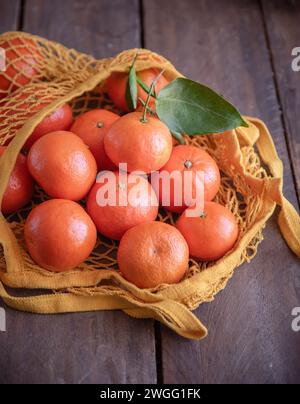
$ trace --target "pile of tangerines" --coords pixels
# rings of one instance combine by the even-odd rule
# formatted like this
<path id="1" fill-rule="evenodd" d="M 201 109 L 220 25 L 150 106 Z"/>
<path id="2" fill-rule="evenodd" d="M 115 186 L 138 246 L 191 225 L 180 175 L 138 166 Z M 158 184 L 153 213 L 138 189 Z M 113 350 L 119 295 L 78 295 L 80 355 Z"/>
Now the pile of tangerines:
<path id="1" fill-rule="evenodd" d="M 155 110 L 155 105 L 142 87 L 138 87 L 139 104 L 136 111 L 131 112 L 126 101 L 126 87 L 128 73 L 114 73 L 106 80 L 105 87 L 109 96 L 117 108 L 123 112 L 121 116 L 104 109 L 91 110 L 77 117 L 74 122 L 71 106 L 65 104 L 45 118 L 35 129 L 27 141 L 11 175 L 2 203 L 2 213 L 8 215 L 23 207 L 32 199 L 35 181 L 50 198 L 33 209 L 27 218 L 24 229 L 26 246 L 33 260 L 47 270 L 58 272 L 71 270 L 86 260 L 96 245 L 97 231 L 105 237 L 120 241 L 118 252 L 118 263 L 120 271 L 127 280 L 142 288 L 151 288 L 164 283 L 177 283 L 184 277 L 188 268 L 189 256 L 202 261 L 217 260 L 233 248 L 238 236 L 238 226 L 233 215 L 228 209 L 213 201 L 220 187 L 220 171 L 215 161 L 205 150 L 189 145 L 179 145 L 173 139 L 169 129 L 155 114 L 149 112 Z M 186 205 L 185 200 L 179 205 L 175 201 L 174 191 L 177 181 L 184 182 L 185 171 L 204 172 L 204 192 L 205 202 L 203 211 L 196 218 L 188 213 L 194 207 Z M 162 188 L 154 189 L 146 177 L 137 173 L 142 172 L 148 175 L 156 171 L 179 172 L 181 177 L 171 180 L 169 201 L 166 205 L 162 199 Z M 139 78 L 149 87 L 154 81 L 156 94 L 169 82 L 153 68 L 138 73 Z M 116 204 L 99 204 L 99 195 L 112 191 L 113 184 L 100 181 L 102 174 L 109 172 L 114 173 L 117 185 L 114 189 Z M 156 220 L 160 206 L 179 215 L 175 227 Z M 195 193 L 199 184 L 195 175 L 192 186 Z M 122 200 L 130 195 L 130 204 L 123 204 Z M 119 165 L 126 163 L 126 171 L 119 171 Z M 6 82 L 0 80 L 0 87 L 5 90 Z M 0 154 L 5 153 L 6 146 L 1 146 Z"/>

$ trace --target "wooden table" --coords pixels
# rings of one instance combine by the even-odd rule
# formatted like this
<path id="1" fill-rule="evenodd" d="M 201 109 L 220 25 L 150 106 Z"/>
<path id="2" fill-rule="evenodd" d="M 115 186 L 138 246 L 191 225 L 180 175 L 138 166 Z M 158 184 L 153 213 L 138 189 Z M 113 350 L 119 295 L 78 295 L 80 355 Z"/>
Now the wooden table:
<path id="1" fill-rule="evenodd" d="M 209 328 L 209 336 L 203 342 L 192 342 L 179 337 L 164 327 L 150 320 L 135 320 L 120 312 L 105 312 L 44 316 L 20 313 L 7 308 L 7 332 L 0 333 L 0 382 L 5 383 L 257 383 L 300 383 L 300 332 L 291 331 L 292 309 L 300 305 L 300 262 L 287 247 L 278 230 L 275 214 L 264 232 L 265 238 L 255 259 L 238 270 L 224 291 L 211 303 L 203 305 L 195 312 Z M 299 207 L 300 185 L 300 72 L 294 72 L 291 67 L 293 47 L 300 46 L 300 1 L 192 0 L 50 0 L 0 0 L 0 32 L 11 30 L 23 30 L 49 38 L 101 58 L 113 55 L 126 48 L 145 47 L 158 52 L 170 59 L 180 71 L 191 78 L 209 85 L 230 99 L 243 113 L 260 117 L 268 124 L 285 167 L 284 189 L 286 195 L 295 206 Z"/>

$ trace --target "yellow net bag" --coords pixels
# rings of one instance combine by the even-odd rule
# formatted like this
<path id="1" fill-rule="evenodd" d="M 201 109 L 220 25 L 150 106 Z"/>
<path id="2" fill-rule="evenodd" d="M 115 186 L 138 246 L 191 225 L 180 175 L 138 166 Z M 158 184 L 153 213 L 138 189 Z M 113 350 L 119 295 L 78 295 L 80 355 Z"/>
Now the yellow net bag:
<path id="1" fill-rule="evenodd" d="M 261 120 L 246 117 L 250 128 L 238 128 L 230 135 L 218 134 L 206 136 L 185 137 L 188 143 L 204 148 L 214 157 L 223 173 L 221 188 L 216 200 L 232 211 L 238 221 L 240 232 L 239 238 L 233 250 L 220 260 L 212 263 L 191 260 L 186 278 L 176 285 L 161 285 L 154 289 L 143 290 L 126 281 L 118 271 L 116 257 L 117 243 L 99 236 L 97 246 L 87 261 L 72 271 L 63 273 L 53 273 L 45 270 L 33 262 L 26 250 L 23 237 L 23 226 L 27 215 L 34 206 L 48 197 L 37 187 L 31 205 L 6 218 L 0 213 L 0 295 L 6 304 L 16 309 L 36 313 L 54 313 L 120 309 L 134 317 L 156 319 L 184 337 L 198 339 L 207 336 L 207 330 L 191 311 L 204 302 L 211 301 L 218 292 L 224 288 L 238 266 L 254 257 L 263 238 L 262 231 L 269 217 L 273 214 L 276 204 L 280 204 L 279 225 L 287 244 L 300 257 L 300 219 L 295 209 L 282 195 L 283 168 L 268 130 Z M 67 102 L 72 106 L 75 116 L 93 108 L 99 107 L 114 110 L 114 106 L 108 98 L 102 85 L 112 71 L 127 72 L 137 49 L 125 51 L 114 58 L 98 60 L 44 39 L 24 33 L 12 32 L 0 35 L 0 47 L 4 44 L 7 51 L 14 56 L 6 71 L 1 73 L 2 79 L 10 78 L 11 72 L 17 72 L 12 83 L 0 96 L 0 145 L 9 144 L 6 151 L 0 159 L 0 203 L 18 154 L 35 127 L 51 112 Z M 140 50 L 136 65 L 137 71 L 149 68 L 165 69 L 165 76 L 171 80 L 182 75 L 164 58 L 147 50 Z M 34 59 L 34 76 L 24 68 L 24 49 L 30 49 Z M 32 290 L 31 296 L 22 297 L 10 295 L 4 285 L 13 288 L 23 288 Z M 174 224 L 175 216 L 162 210 L 159 215 L 159 220 Z M 36 289 L 46 290 L 44 294 L 33 294 Z"/>

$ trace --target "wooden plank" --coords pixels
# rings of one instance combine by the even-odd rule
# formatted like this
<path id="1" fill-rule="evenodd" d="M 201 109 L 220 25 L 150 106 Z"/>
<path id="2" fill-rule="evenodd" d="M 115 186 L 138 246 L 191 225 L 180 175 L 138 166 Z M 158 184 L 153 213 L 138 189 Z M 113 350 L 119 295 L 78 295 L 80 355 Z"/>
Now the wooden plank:
<path id="1" fill-rule="evenodd" d="M 19 0 L 0 0 L 0 33 L 4 33 L 3 32 L 16 30 L 18 29 L 18 25 L 20 9 L 21 1 Z"/>
<path id="2" fill-rule="evenodd" d="M 300 303 L 300 284 L 299 261 L 289 250 L 281 237 L 274 217 L 269 223 L 264 233 L 265 239 L 259 248 L 257 256 L 251 263 L 243 265 L 236 273 L 223 292 L 219 294 L 213 302 L 202 306 L 195 312 L 209 329 L 209 336 L 203 342 L 192 342 L 181 339 L 163 327 L 161 328 L 163 373 L 163 380 L 167 383 L 237 383 L 300 382 L 300 362 L 296 359 L 300 354 L 300 335 L 291 330 L 291 310 Z M 144 2 L 144 30 L 145 46 L 164 55 L 172 61 L 180 71 L 189 76 L 211 86 L 233 102 L 244 113 L 260 117 L 268 124 L 280 155 L 285 165 L 285 193 L 293 203 L 297 201 L 276 94 L 260 9 L 258 2 L 230 0 L 224 5 L 224 1 L 195 0 L 177 1 L 171 0 Z"/>
<path id="3" fill-rule="evenodd" d="M 48 39 L 58 41 L 69 47 L 76 47 L 77 50 L 88 53 L 100 58 L 112 56 L 125 49 L 140 46 L 140 26 L 138 0 L 134 0 L 129 2 L 125 0 L 94 0 L 90 1 L 76 0 L 52 0 L 51 3 L 37 0 L 28 0 L 26 4 L 24 23 L 25 25 L 24 29 L 41 36 L 46 35 Z"/>
<path id="4" fill-rule="evenodd" d="M 156 379 L 154 357 L 153 329 L 151 321 L 131 319 L 121 312 L 106 312 L 42 316 L 22 313 L 7 309 L 7 331 L 0 333 L 0 382 L 6 384 L 16 383 L 27 384 L 31 383 L 56 384 L 81 384 L 148 383 L 155 383 Z"/>
<path id="5" fill-rule="evenodd" d="M 292 50 L 296 47 L 300 47 L 300 23 L 300 2 L 290 1 L 277 1 L 263 1 L 263 9 L 274 66 L 276 82 L 277 82 L 280 101 L 282 107 L 287 139 L 294 173 L 297 185 L 298 197 L 300 202 L 300 123 L 299 119 L 300 97 L 300 71 L 295 72 L 292 68 L 292 61 L 296 56 L 292 56 Z"/>
<path id="6" fill-rule="evenodd" d="M 156 373 L 154 327 L 153 321 L 133 319 L 120 312 L 105 312 L 43 316 L 21 313 L 7 309 L 7 333 L 0 333 L 0 382 L 9 383 L 156 383 Z M 139 46 L 138 7 L 137 1 L 132 1 L 126 10 L 126 17 L 123 21 L 122 15 L 128 2 L 119 0 L 113 2 L 103 1 L 60 1 L 42 2 L 28 0 L 26 4 L 24 27 L 26 31 L 35 33 L 63 42 L 69 45 L 100 56 L 106 56 L 110 53 L 115 53 L 132 46 Z"/>

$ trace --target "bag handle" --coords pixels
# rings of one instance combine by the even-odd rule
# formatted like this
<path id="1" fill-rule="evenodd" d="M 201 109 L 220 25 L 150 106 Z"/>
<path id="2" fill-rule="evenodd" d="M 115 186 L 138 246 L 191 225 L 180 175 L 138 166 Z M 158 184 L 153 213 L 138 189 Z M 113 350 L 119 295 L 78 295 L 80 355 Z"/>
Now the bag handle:
<path id="1" fill-rule="evenodd" d="M 105 294 L 98 290 L 91 294 L 85 293 L 83 289 L 61 293 L 24 297 L 16 297 L 9 294 L 0 280 L 0 296 L 7 305 L 17 310 L 40 314 L 47 314 L 94 311 L 101 310 L 115 310 L 120 309 L 130 316 L 137 318 L 154 318 L 171 329 L 179 335 L 188 338 L 198 340 L 202 339 L 207 336 L 207 329 L 191 311 L 182 304 L 169 299 L 156 302 L 146 303 L 136 300 L 123 292 L 116 291 L 109 294 Z"/>
<path id="2" fill-rule="evenodd" d="M 269 188 L 267 189 L 267 193 L 272 200 L 282 207 L 278 219 L 278 223 L 282 234 L 290 249 L 300 258 L 300 217 L 293 205 L 283 196 L 283 164 L 278 155 L 271 135 L 265 124 L 260 119 L 249 117 L 245 117 L 251 122 L 258 127 L 260 134 L 256 142 L 257 147 L 260 155 L 265 164 L 269 167 L 271 174 L 279 180 L 277 181 L 268 182 Z"/>

